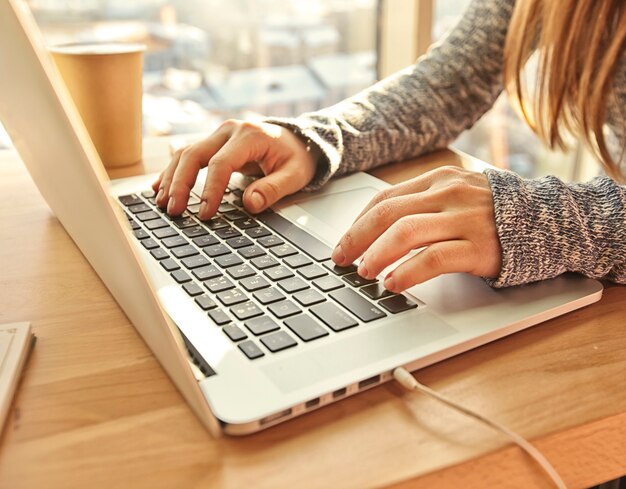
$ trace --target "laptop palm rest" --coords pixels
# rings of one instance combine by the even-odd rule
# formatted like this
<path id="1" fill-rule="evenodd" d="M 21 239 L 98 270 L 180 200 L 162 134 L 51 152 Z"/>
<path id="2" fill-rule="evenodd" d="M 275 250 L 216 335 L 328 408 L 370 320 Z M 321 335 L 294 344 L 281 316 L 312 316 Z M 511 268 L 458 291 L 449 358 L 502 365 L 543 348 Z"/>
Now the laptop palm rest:
<path id="1" fill-rule="evenodd" d="M 264 365 L 261 369 L 282 393 L 286 393 L 327 380 L 343 371 L 347 373 L 366 367 L 379 371 L 376 361 L 387 360 L 405 352 L 412 351 L 453 334 L 456 330 L 425 310 L 423 313 L 414 315 L 410 321 L 399 317 L 394 321 L 379 325 L 362 325 L 355 329 L 353 334 L 332 343 L 325 344 L 307 351 L 304 355 L 293 356 Z M 427 350 L 432 351 L 432 347 Z"/>

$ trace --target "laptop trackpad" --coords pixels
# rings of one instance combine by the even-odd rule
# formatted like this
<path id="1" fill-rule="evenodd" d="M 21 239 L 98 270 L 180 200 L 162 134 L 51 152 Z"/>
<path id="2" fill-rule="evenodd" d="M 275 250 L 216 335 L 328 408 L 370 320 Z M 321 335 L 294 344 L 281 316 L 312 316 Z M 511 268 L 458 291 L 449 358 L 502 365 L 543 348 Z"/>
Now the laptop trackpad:
<path id="1" fill-rule="evenodd" d="M 415 351 L 415 359 L 432 352 L 432 348 L 423 348 L 428 344 L 457 332 L 455 329 L 429 313 L 424 312 L 413 315 L 402 315 L 374 329 L 368 329 L 373 325 L 360 325 L 361 333 L 341 338 L 334 342 L 325 344 L 302 353 L 263 366 L 262 370 L 283 393 L 288 393 L 297 389 L 370 365 L 411 350 Z"/>

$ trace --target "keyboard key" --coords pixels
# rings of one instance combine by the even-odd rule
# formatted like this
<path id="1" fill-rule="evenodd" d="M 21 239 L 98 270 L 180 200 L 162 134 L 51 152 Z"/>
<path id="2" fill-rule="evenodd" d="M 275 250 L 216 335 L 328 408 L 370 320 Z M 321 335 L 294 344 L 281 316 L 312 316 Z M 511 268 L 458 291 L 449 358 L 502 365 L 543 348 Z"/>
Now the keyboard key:
<path id="1" fill-rule="evenodd" d="M 217 305 L 208 295 L 204 294 L 199 296 L 194 299 L 198 306 L 202 308 L 202 309 L 206 311 L 211 309 L 217 307 Z"/>
<path id="2" fill-rule="evenodd" d="M 237 342 L 247 338 L 247 334 L 238 327 L 234 325 L 227 325 L 223 327 L 223 331 L 232 341 Z"/>
<path id="3" fill-rule="evenodd" d="M 169 226 L 166 221 L 161 218 L 157 219 L 151 220 L 145 222 L 144 224 L 146 228 L 152 231 L 161 228 L 169 227 Z"/>
<path id="4" fill-rule="evenodd" d="M 189 238 L 195 238 L 209 234 L 208 233 L 208 231 L 204 228 L 200 226 L 196 225 L 197 226 L 194 226 L 183 229 L 183 233 Z"/>
<path id="5" fill-rule="evenodd" d="M 216 218 L 211 219 L 208 221 L 204 221 L 203 224 L 204 225 L 209 229 L 214 231 L 222 228 L 229 227 L 229 224 L 223 219 L 218 217 Z"/>
<path id="6" fill-rule="evenodd" d="M 360 295 L 355 291 L 348 288 L 337 290 L 329 294 L 331 298 L 347 309 L 361 320 L 364 322 L 369 322 L 386 316 L 386 314 Z"/>
<path id="7" fill-rule="evenodd" d="M 269 236 L 262 237 L 258 239 L 259 243 L 266 248 L 270 248 L 274 246 L 278 246 L 279 245 L 284 244 L 284 239 L 283 241 L 280 237 L 273 235 L 267 235 Z"/>
<path id="8" fill-rule="evenodd" d="M 286 300 L 269 305 L 268 308 L 274 315 L 280 319 L 296 314 L 301 312 L 300 308 L 294 303 L 290 300 Z"/>
<path id="9" fill-rule="evenodd" d="M 135 204 L 128 207 L 128 209 L 131 213 L 136 214 L 148 211 L 152 210 L 151 209 L 151 207 L 146 204 L 142 202 L 141 203 Z"/>
<path id="10" fill-rule="evenodd" d="M 332 251 L 329 247 L 305 231 L 278 214 L 271 212 L 259 214 L 256 218 L 261 222 L 289 241 L 317 261 L 322 261 L 330 258 Z"/>
<path id="11" fill-rule="evenodd" d="M 266 254 L 264 250 L 258 246 L 254 245 L 255 246 L 251 246 L 244 248 L 238 250 L 238 253 L 245 258 L 250 259 L 257 257 L 262 256 Z"/>
<path id="12" fill-rule="evenodd" d="M 257 221 L 250 217 L 242 219 L 234 220 L 233 224 L 240 229 L 248 229 L 258 227 L 259 225 Z"/>
<path id="13" fill-rule="evenodd" d="M 219 326 L 221 326 L 230 323 L 231 321 L 230 317 L 226 313 L 220 309 L 215 309 L 208 312 L 208 316 Z"/>
<path id="14" fill-rule="evenodd" d="M 238 281 L 247 277 L 256 276 L 257 272 L 249 266 L 245 264 L 242 265 L 234 266 L 227 268 L 227 274 Z"/>
<path id="15" fill-rule="evenodd" d="M 264 356 L 264 354 L 256 344 L 252 340 L 249 340 L 238 343 L 239 348 L 250 360 L 255 359 Z"/>
<path id="16" fill-rule="evenodd" d="M 213 265 L 207 265 L 202 267 L 194 269 L 192 273 L 197 279 L 203 281 L 217 277 L 222 276 L 223 272 Z"/>
<path id="17" fill-rule="evenodd" d="M 201 200 L 198 196 L 193 193 L 190 193 L 188 200 L 188 205 L 195 205 L 200 204 Z"/>
<path id="18" fill-rule="evenodd" d="M 236 286 L 227 278 L 222 276 L 223 277 L 218 277 L 208 280 L 204 282 L 205 287 L 212 293 L 216 294 L 222 291 L 231 289 Z"/>
<path id="19" fill-rule="evenodd" d="M 361 286 L 375 283 L 378 281 L 375 279 L 366 279 L 362 277 L 356 273 L 352 273 L 342 277 L 345 281 L 354 287 L 361 287 Z"/>
<path id="20" fill-rule="evenodd" d="M 178 235 L 177 234 L 177 233 L 172 227 L 168 226 L 167 228 L 161 228 L 154 231 L 153 233 L 158 239 L 162 239 L 174 236 Z"/>
<path id="21" fill-rule="evenodd" d="M 382 283 L 378 282 L 361 288 L 358 291 L 373 300 L 376 300 L 394 295 L 394 293 L 386 289 Z"/>
<path id="22" fill-rule="evenodd" d="M 220 243 L 203 248 L 203 252 L 207 255 L 212 258 L 223 255 L 231 253 L 230 249 L 225 245 Z"/>
<path id="23" fill-rule="evenodd" d="M 344 287 L 344 283 L 337 278 L 333 276 L 324 276 L 326 277 L 321 277 L 314 280 L 313 283 L 316 287 L 325 292 L 328 292 Z"/>
<path id="24" fill-rule="evenodd" d="M 304 266 L 309 265 L 313 262 L 306 255 L 302 254 L 298 254 L 286 257 L 282 260 L 291 268 L 298 268 Z"/>
<path id="25" fill-rule="evenodd" d="M 244 324 L 248 330 L 249 329 L 256 336 L 280 329 L 279 325 L 275 322 L 268 316 L 262 316 L 246 321 Z"/>
<path id="26" fill-rule="evenodd" d="M 198 238 L 193 239 L 193 243 L 197 246 L 201 248 L 202 248 L 214 245 L 219 243 L 219 242 L 216 237 L 209 235 L 205 235 L 207 236 L 196 237 Z"/>
<path id="27" fill-rule="evenodd" d="M 294 276 L 293 272 L 287 268 L 281 265 L 281 266 L 274 267 L 264 270 L 263 274 L 272 280 L 272 281 L 276 281 L 288 278 Z"/>
<path id="28" fill-rule="evenodd" d="M 259 238 L 270 235 L 270 231 L 263 227 L 258 226 L 260 227 L 250 228 L 245 231 L 247 235 L 253 238 Z"/>
<path id="29" fill-rule="evenodd" d="M 293 293 L 309 288 L 309 285 L 301 279 L 297 277 L 292 277 L 278 282 L 279 287 L 288 293 Z"/>
<path id="30" fill-rule="evenodd" d="M 220 256 L 215 258 L 214 260 L 219 266 L 223 268 L 227 268 L 233 266 L 242 265 L 243 261 L 240 257 L 233 253 L 228 253 L 230 254 Z"/>
<path id="31" fill-rule="evenodd" d="M 297 345 L 296 341 L 292 338 L 284 331 L 279 331 L 262 337 L 260 341 L 272 352 L 277 352 Z"/>
<path id="32" fill-rule="evenodd" d="M 260 270 L 263 270 L 280 265 L 278 261 L 272 257 L 265 255 L 252 259 L 251 262 L 254 266 Z"/>
<path id="33" fill-rule="evenodd" d="M 146 238 L 148 239 L 144 239 L 140 242 L 146 250 L 151 250 L 159 247 L 158 243 L 151 238 Z"/>
<path id="34" fill-rule="evenodd" d="M 119 200 L 123 205 L 127 207 L 138 204 L 142 203 L 142 201 L 137 195 L 133 194 L 128 195 L 119 196 L 118 198 Z"/>
<path id="35" fill-rule="evenodd" d="M 379 304 L 384 308 L 393 314 L 396 314 L 410 309 L 417 308 L 417 304 L 413 301 L 402 295 L 397 295 L 380 301 Z"/>
<path id="36" fill-rule="evenodd" d="M 192 214 L 196 215 L 199 211 L 201 204 L 197 203 L 199 204 L 192 204 L 187 206 L 187 211 Z"/>
<path id="37" fill-rule="evenodd" d="M 223 215 L 227 220 L 231 221 L 235 221 L 241 219 L 245 219 L 249 217 L 248 215 L 243 212 L 238 210 L 233 210 L 235 211 L 231 211 L 224 214 Z"/>
<path id="38" fill-rule="evenodd" d="M 172 259 L 171 258 L 167 258 L 160 262 L 161 266 L 167 271 L 169 272 L 180 269 L 179 265 Z"/>
<path id="39" fill-rule="evenodd" d="M 186 246 L 177 247 L 172 249 L 171 252 L 176 258 L 180 259 L 195 255 L 199 253 L 196 248 L 190 245 L 184 245 Z"/>
<path id="40" fill-rule="evenodd" d="M 195 226 L 197 225 L 197 222 L 189 216 L 180 216 L 182 217 L 177 217 L 171 220 L 177 228 L 182 229 L 183 229 Z"/>
<path id="41" fill-rule="evenodd" d="M 208 259 L 201 255 L 196 255 L 194 256 L 188 257 L 181 260 L 181 262 L 185 267 L 189 269 L 193 269 L 203 267 L 210 264 Z"/>
<path id="42" fill-rule="evenodd" d="M 189 244 L 187 240 L 183 237 L 177 234 L 175 236 L 169 237 L 162 240 L 162 244 L 167 248 L 169 249 L 181 246 L 184 246 Z"/>
<path id="43" fill-rule="evenodd" d="M 289 245 L 285 244 L 270 248 L 270 253 L 280 258 L 287 257 L 298 253 L 296 249 Z"/>
<path id="44" fill-rule="evenodd" d="M 241 235 L 236 229 L 229 227 L 218 229 L 215 233 L 217 236 L 224 240 L 236 237 L 241 236 Z"/>
<path id="45" fill-rule="evenodd" d="M 309 315 L 301 314 L 285 320 L 286 326 L 298 336 L 302 340 L 306 342 L 309 341 L 326 336 L 330 333 L 326 330 L 312 318 Z"/>
<path id="46" fill-rule="evenodd" d="M 293 298 L 302 305 L 307 307 L 319 303 L 324 302 L 326 299 L 321 293 L 316 290 L 312 289 L 308 289 L 299 292 L 293 295 Z"/>
<path id="47" fill-rule="evenodd" d="M 357 271 L 357 266 L 353 264 L 343 267 L 337 265 L 332 261 L 323 262 L 323 266 L 330 270 L 333 274 L 341 276 L 345 275 L 349 273 L 353 273 Z"/>
<path id="48" fill-rule="evenodd" d="M 309 308 L 311 312 L 334 331 L 337 332 L 356 326 L 358 324 L 355 320 L 333 303 L 327 302 Z"/>
<path id="49" fill-rule="evenodd" d="M 150 251 L 151 255 L 156 259 L 158 260 L 162 260 L 168 258 L 169 258 L 169 256 L 167 252 L 161 248 L 155 248 Z"/>
<path id="50" fill-rule="evenodd" d="M 309 266 L 302 267 L 297 270 L 299 274 L 300 274 L 307 279 L 311 280 L 327 275 L 327 271 L 318 265 L 307 265 Z"/>
<path id="51" fill-rule="evenodd" d="M 150 236 L 145 230 L 141 229 L 138 229 L 133 232 L 133 233 L 135 237 L 139 240 L 145 239 L 150 237 Z"/>
<path id="52" fill-rule="evenodd" d="M 217 294 L 217 297 L 225 306 L 229 306 L 245 302 L 248 300 L 247 296 L 239 289 L 236 288 L 231 290 L 221 292 Z"/>
<path id="53" fill-rule="evenodd" d="M 255 291 L 252 296 L 259 302 L 264 305 L 270 304 L 276 302 L 283 300 L 286 297 L 281 292 L 274 288 L 270 287 L 265 289 Z"/>
<path id="54" fill-rule="evenodd" d="M 223 213 L 239 210 L 236 207 L 228 203 L 221 203 L 218 208 L 218 212 Z"/>
<path id="55" fill-rule="evenodd" d="M 241 236 L 237 237 L 231 238 L 226 241 L 227 244 L 234 249 L 238 249 L 253 245 L 253 242 L 248 238 L 244 236 Z"/>
<path id="56" fill-rule="evenodd" d="M 191 280 L 191 279 L 187 273 L 185 271 L 181 270 L 176 270 L 170 274 L 176 281 L 176 282 L 180 284 L 188 282 L 192 281 Z"/>
<path id="57" fill-rule="evenodd" d="M 203 294 L 203 289 L 197 284 L 193 282 L 190 282 L 183 285 L 183 289 L 191 296 L 198 296 Z"/>
<path id="58" fill-rule="evenodd" d="M 151 189 L 148 190 L 144 191 L 141 192 L 141 195 L 147 199 L 155 197 L 155 192 Z"/>
<path id="59" fill-rule="evenodd" d="M 239 320 L 244 321 L 251 318 L 262 315 L 263 311 L 254 303 L 252 301 L 248 301 L 241 304 L 231 307 L 230 310 Z"/>
<path id="60" fill-rule="evenodd" d="M 257 275 L 251 276 L 240 280 L 240 285 L 244 287 L 247 291 L 251 292 L 265 288 L 270 286 L 270 284 L 264 277 Z"/>
<path id="61" fill-rule="evenodd" d="M 153 211 L 146 211 L 148 212 L 143 212 L 135 215 L 135 218 L 142 222 L 146 222 L 150 220 L 157 219 L 161 217 L 157 212 Z"/>
<path id="62" fill-rule="evenodd" d="M 129 220 L 129 224 L 131 225 L 131 229 L 134 231 L 135 231 L 142 228 L 140 226 L 138 223 L 128 216 L 127 216 Z"/>

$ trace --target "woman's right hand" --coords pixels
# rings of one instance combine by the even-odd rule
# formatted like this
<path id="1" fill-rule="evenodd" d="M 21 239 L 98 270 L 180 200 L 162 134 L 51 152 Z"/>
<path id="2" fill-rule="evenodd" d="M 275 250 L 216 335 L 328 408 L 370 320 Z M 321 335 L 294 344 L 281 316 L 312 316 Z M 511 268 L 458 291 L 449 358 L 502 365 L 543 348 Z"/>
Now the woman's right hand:
<path id="1" fill-rule="evenodd" d="M 159 207 L 166 208 L 169 215 L 179 215 L 185 210 L 190 193 L 200 169 L 208 165 L 207 177 L 200 197 L 202 202 L 198 215 L 200 219 L 209 219 L 215 214 L 233 172 L 242 171 L 248 174 L 260 170 L 264 176 L 248 186 L 243 195 L 244 206 L 250 213 L 259 213 L 283 197 L 301 190 L 311 181 L 315 173 L 320 151 L 315 147 L 308 149 L 304 141 L 288 129 L 269 123 L 257 123 L 234 120 L 227 120 L 212 134 L 205 139 L 176 152 L 169 165 L 152 185 L 153 189 L 157 193 L 156 202 Z"/>

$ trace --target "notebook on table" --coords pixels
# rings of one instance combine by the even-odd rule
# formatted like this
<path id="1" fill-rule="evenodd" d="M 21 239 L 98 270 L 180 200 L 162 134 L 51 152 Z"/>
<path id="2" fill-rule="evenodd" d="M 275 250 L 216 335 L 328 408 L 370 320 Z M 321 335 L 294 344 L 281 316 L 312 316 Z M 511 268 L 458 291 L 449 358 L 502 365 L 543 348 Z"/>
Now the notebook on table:
<path id="1" fill-rule="evenodd" d="M 596 281 L 569 275 L 541 283 L 504 290 L 492 290 L 481 279 L 463 274 L 449 274 L 412 288 L 403 294 L 388 294 L 378 281 L 365 281 L 355 273 L 355 267 L 338 268 L 329 260 L 331 249 L 364 205 L 387 184 L 362 172 L 333 181 L 318 193 L 292 195 L 261 215 L 249 215 L 241 205 L 241 193 L 247 182 L 240 174 L 234 176 L 217 215 L 207 222 L 197 219 L 198 192 L 193 192 L 184 215 L 172 219 L 155 206 L 150 186 L 154 175 L 109 182 L 96 152 L 44 47 L 35 23 L 23 3 L 12 0 L 0 3 L 0 65 L 13 67 L 0 73 L 0 116 L 40 192 L 200 419 L 215 434 L 246 435 L 349 397 L 391 379 L 391 371 L 400 365 L 414 370 L 591 303 L 600 299 L 603 287 Z"/>

